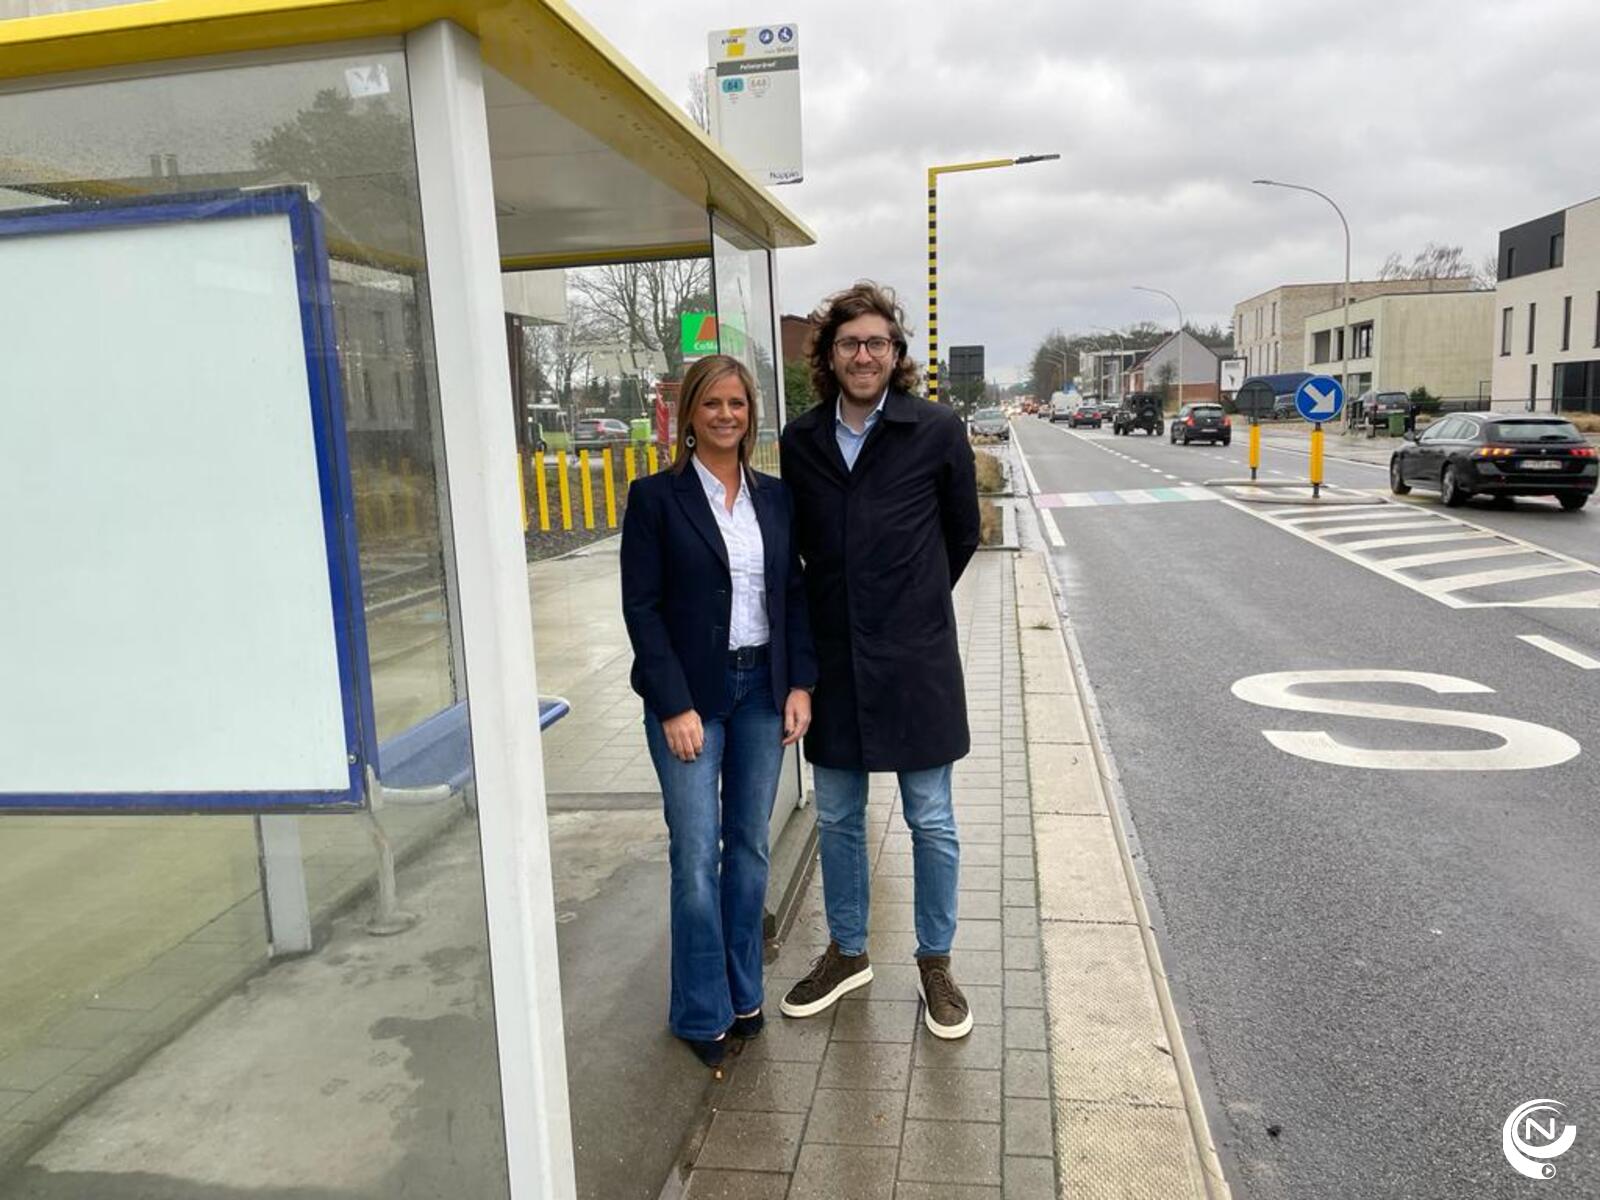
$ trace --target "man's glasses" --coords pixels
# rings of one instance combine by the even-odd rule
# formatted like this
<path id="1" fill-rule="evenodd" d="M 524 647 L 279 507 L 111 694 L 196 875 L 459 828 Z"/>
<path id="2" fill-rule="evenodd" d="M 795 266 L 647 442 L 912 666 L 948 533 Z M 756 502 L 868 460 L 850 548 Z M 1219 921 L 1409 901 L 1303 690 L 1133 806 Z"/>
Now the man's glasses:
<path id="1" fill-rule="evenodd" d="M 834 344 L 834 351 L 845 358 L 854 358 L 860 349 L 865 347 L 872 358 L 879 359 L 886 358 L 895 344 L 889 337 L 875 336 L 867 339 L 848 337 L 838 338 Z"/>

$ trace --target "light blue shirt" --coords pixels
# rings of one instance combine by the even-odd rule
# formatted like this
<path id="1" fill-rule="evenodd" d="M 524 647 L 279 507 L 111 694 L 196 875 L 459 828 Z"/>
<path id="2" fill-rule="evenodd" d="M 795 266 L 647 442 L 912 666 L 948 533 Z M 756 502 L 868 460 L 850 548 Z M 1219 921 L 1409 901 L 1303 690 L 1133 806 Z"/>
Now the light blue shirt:
<path id="1" fill-rule="evenodd" d="M 848 470 L 853 470 L 863 444 L 880 418 L 887 397 L 887 388 L 876 405 L 866 419 L 862 430 L 859 434 L 845 422 L 842 415 L 842 397 L 837 401 L 835 430 L 837 444 Z"/>

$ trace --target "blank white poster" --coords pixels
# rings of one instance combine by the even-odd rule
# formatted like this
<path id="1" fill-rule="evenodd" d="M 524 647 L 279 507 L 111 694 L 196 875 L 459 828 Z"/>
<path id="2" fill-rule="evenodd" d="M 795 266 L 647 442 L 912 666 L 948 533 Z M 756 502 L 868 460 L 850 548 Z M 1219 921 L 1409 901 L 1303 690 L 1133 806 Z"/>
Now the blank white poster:
<path id="1" fill-rule="evenodd" d="M 340 790 L 348 786 L 346 741 L 310 392 L 289 222 L 282 215 L 0 238 L 0 794 L 231 793 Z"/>

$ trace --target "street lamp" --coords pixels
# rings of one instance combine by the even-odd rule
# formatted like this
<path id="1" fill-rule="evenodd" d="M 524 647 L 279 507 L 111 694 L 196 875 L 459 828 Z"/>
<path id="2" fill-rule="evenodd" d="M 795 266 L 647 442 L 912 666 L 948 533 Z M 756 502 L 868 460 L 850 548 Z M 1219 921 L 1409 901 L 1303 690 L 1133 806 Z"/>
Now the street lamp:
<path id="1" fill-rule="evenodd" d="M 938 402 L 937 273 L 937 178 L 943 174 L 1000 168 L 1059 159 L 1059 154 L 1040 155 L 1026 155 L 1008 159 L 989 160 L 934 166 L 927 169 L 928 200 L 928 294 L 927 301 L 928 367 L 928 400 Z"/>
<path id="2" fill-rule="evenodd" d="M 1178 347 L 1178 408 L 1181 412 L 1183 404 L 1183 387 L 1184 383 L 1183 360 L 1183 336 L 1186 325 L 1180 303 L 1169 293 L 1160 289 L 1139 285 L 1132 285 L 1133 289 L 1162 296 L 1174 304 L 1178 317 L 1177 343 Z"/>
<path id="3" fill-rule="evenodd" d="M 1265 179 L 1254 179 L 1252 184 L 1308 192 L 1321 198 L 1330 205 L 1338 216 L 1343 228 L 1345 243 L 1343 306 L 1341 337 L 1341 361 L 1340 384 L 1348 390 L 1348 359 L 1350 347 L 1349 319 L 1351 243 L 1348 223 L 1337 203 L 1324 193 L 1308 186 Z"/>

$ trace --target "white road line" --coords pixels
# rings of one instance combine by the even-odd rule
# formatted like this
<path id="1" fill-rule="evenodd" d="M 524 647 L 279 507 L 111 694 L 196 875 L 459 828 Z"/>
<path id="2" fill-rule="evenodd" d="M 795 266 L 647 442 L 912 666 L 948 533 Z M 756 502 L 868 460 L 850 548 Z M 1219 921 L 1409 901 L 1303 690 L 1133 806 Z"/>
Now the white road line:
<path id="1" fill-rule="evenodd" d="M 1600 589 L 1574 593 L 1565 593 L 1533 600 L 1501 603 L 1492 607 L 1520 608 L 1600 609 Z M 1467 607 L 1488 607 L 1491 605 L 1468 605 Z"/>
<path id="2" fill-rule="evenodd" d="M 1325 508 L 1321 510 L 1322 515 L 1283 517 L 1283 523 L 1301 527 L 1358 519 L 1368 522 L 1381 522 L 1413 518 L 1415 513 L 1404 509 L 1384 506 L 1373 506 L 1368 511 L 1350 511 L 1334 514 L 1328 514 Z"/>
<path id="3" fill-rule="evenodd" d="M 1565 660 L 1584 670 L 1600 670 L 1600 661 L 1542 635 L 1518 635 L 1519 639 L 1533 646 Z"/>
<path id="4" fill-rule="evenodd" d="M 1435 596 L 1505 583 L 1580 572 L 1589 568 L 1568 563 L 1558 563 L 1491 570 L 1431 579 L 1409 581 L 1411 586 L 1426 595 Z"/>
<path id="5" fill-rule="evenodd" d="M 1024 476 L 1029 489 L 1030 495 L 1037 495 L 1040 490 L 1030 466 L 1020 441 L 1016 445 L 1017 452 L 1022 463 Z"/>
<path id="6" fill-rule="evenodd" d="M 1537 553 L 1522 546 L 1511 544 L 1495 545 L 1424 553 L 1386 558 L 1382 560 L 1385 566 L 1394 569 L 1400 569 L 1436 565 L 1452 562 Z"/>
<path id="7" fill-rule="evenodd" d="M 1358 524 L 1336 525 L 1312 531 L 1305 531 L 1306 536 L 1319 539 L 1340 534 L 1358 532 L 1370 532 L 1376 527 L 1369 523 L 1356 523 Z M 1381 527 L 1386 530 L 1437 528 L 1442 524 L 1436 519 L 1429 520 L 1384 522 Z"/>
<path id="8" fill-rule="evenodd" d="M 1338 543 L 1342 550 L 1365 550 L 1401 546 L 1484 540 L 1490 538 L 1498 539 L 1500 535 L 1489 532 L 1453 532 L 1423 535 L 1408 535 L 1400 537 L 1388 537 Z"/>
<path id="9" fill-rule="evenodd" d="M 1051 546 L 1055 548 L 1063 548 L 1066 543 L 1061 533 L 1053 512 L 1035 508 L 1047 538 Z"/>

